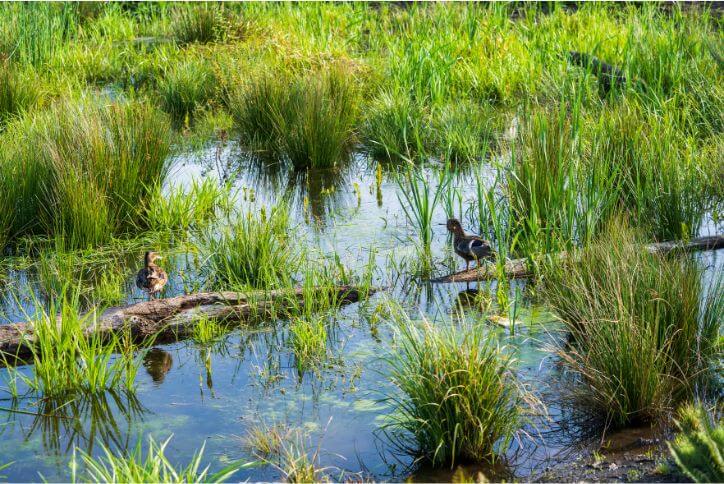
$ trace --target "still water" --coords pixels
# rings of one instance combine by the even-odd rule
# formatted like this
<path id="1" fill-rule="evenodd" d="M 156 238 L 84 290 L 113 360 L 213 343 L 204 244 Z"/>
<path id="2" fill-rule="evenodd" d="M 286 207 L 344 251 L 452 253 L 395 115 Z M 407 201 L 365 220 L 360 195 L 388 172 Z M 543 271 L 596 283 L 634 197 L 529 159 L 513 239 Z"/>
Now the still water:
<path id="1" fill-rule="evenodd" d="M 173 436 L 165 452 L 172 462 L 185 465 L 205 441 L 204 463 L 217 470 L 236 460 L 256 460 L 244 439 L 250 429 L 278 425 L 303 430 L 302 442 L 330 478 L 391 480 L 407 478 L 450 480 L 450 475 L 416 467 L 409 456 L 398 454 L 380 430 L 392 410 L 382 399 L 395 390 L 388 381 L 384 357 L 392 352 L 392 328 L 372 317 L 376 308 L 392 298 L 418 317 L 422 314 L 437 324 L 458 324 L 461 318 L 480 324 L 492 333 L 511 336 L 509 342 L 516 354 L 519 380 L 543 404 L 533 407 L 504 464 L 482 470 L 492 478 L 532 478 L 549 466 L 575 458 L 581 449 L 582 429 L 576 428 L 558 400 L 557 386 L 566 376 L 551 348 L 560 342 L 559 326 L 548 312 L 531 304 L 525 295 L 525 281 L 511 282 L 511 297 L 517 300 L 514 329 L 488 321 L 476 302 L 495 297 L 495 283 L 433 285 L 414 276 L 415 260 L 414 236 L 405 220 L 393 175 L 384 172 L 379 184 L 375 164 L 358 154 L 347 168 L 301 176 L 263 166 L 231 148 L 211 148 L 200 153 L 180 156 L 175 160 L 170 184 L 185 185 L 204 178 L 231 179 L 240 191 L 238 204 L 252 206 L 269 205 L 283 193 L 292 198 L 299 235 L 327 255 L 336 253 L 342 264 L 359 273 L 372 256 L 376 262 L 374 285 L 383 288 L 368 301 L 344 307 L 328 326 L 329 361 L 319 370 L 298 374 L 285 321 L 269 321 L 236 329 L 211 346 L 203 347 L 189 340 L 155 347 L 143 356 L 136 395 L 110 394 L 91 400 L 45 403 L 29 398 L 13 402 L 0 387 L 0 464 L 14 462 L 0 474 L 11 481 L 67 480 L 74 447 L 102 456 L 102 445 L 122 454 L 152 436 L 157 442 Z M 453 180 L 461 195 L 447 204 L 469 230 L 475 177 L 464 171 Z M 164 263 L 172 278 L 166 297 L 182 293 L 189 282 L 178 274 L 194 274 L 195 258 L 175 251 Z M 432 249 L 435 271 L 443 275 L 464 265 L 452 255 L 445 228 L 436 224 Z M 270 465 L 243 469 L 233 479 L 280 480 L 284 474 Z M 31 309 L 28 301 L 7 299 L 1 314 L 6 321 L 21 321 Z M 6 276 L 29 293 L 36 291 L 29 275 L 15 270 Z M 721 257 L 711 253 L 700 255 L 712 275 L 721 269 Z M 132 284 L 133 267 L 129 267 L 127 303 L 142 297 Z M 437 209 L 436 222 L 443 223 L 447 217 L 442 203 Z"/>

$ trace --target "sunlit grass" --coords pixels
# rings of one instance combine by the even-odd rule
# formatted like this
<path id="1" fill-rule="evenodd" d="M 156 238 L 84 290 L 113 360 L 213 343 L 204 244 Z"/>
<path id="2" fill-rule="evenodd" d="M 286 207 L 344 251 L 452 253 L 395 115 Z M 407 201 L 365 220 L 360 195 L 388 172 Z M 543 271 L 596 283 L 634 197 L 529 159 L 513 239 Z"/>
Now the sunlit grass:
<path id="1" fill-rule="evenodd" d="M 720 347 L 719 337 L 723 299 L 720 278 L 707 288 L 702 280 L 702 269 L 692 259 L 668 257 L 649 253 L 642 247 L 641 239 L 624 224 L 614 222 L 598 241 L 575 256 L 552 262 L 544 271 L 542 292 L 571 332 L 574 342 L 559 352 L 567 366 L 581 377 L 569 390 L 580 412 L 608 426 L 623 426 L 634 423 L 654 421 L 667 414 L 679 403 L 693 397 L 696 387 L 705 388 Z"/>
<path id="2" fill-rule="evenodd" d="M 88 333 L 87 329 L 96 325 L 96 313 L 80 314 L 78 296 L 65 290 L 56 298 L 52 298 L 47 309 L 36 301 L 35 316 L 30 318 L 33 342 L 28 344 L 31 354 L 32 372 L 28 375 L 13 368 L 9 370 L 10 378 L 17 381 L 12 385 L 17 388 L 18 381 L 44 398 L 65 398 L 80 394 L 96 394 L 119 389 L 134 391 L 136 375 L 139 363 L 133 353 L 133 347 L 129 336 L 106 335 L 99 331 Z"/>
<path id="3" fill-rule="evenodd" d="M 396 409 L 391 422 L 384 427 L 387 434 L 400 449 L 428 460 L 435 466 L 453 465 L 457 462 L 468 460 L 476 461 L 494 459 L 504 453 L 520 422 L 522 401 L 513 373 L 513 361 L 509 352 L 498 343 L 493 335 L 488 334 L 480 327 L 458 328 L 454 326 L 434 326 L 425 321 L 420 327 L 397 311 L 396 337 L 392 353 L 387 359 L 391 370 L 391 380 L 401 393 L 388 396 L 388 400 Z"/>
<path id="4" fill-rule="evenodd" d="M 123 482 L 147 482 L 168 483 L 191 482 L 224 482 L 230 479 L 238 470 L 252 464 L 239 462 L 230 465 L 214 473 L 210 473 L 209 466 L 203 467 L 201 463 L 204 451 L 204 445 L 191 458 L 188 464 L 182 467 L 173 465 L 166 454 L 166 449 L 171 439 L 170 437 L 159 444 L 153 438 L 149 437 L 149 447 L 144 458 L 141 441 L 125 456 L 117 454 L 107 447 L 102 446 L 104 454 L 101 458 L 96 458 L 79 449 L 75 449 L 71 463 L 71 482 L 102 482 L 106 483 Z"/>

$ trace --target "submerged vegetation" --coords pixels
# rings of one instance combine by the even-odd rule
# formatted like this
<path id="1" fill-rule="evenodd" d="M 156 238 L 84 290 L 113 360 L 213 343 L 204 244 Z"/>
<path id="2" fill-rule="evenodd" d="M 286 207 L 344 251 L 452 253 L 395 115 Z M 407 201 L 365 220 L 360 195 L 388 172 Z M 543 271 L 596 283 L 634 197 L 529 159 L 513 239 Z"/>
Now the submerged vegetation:
<path id="1" fill-rule="evenodd" d="M 229 479 L 236 465 L 212 475 L 186 441 L 175 447 L 130 437 L 168 425 L 198 430 L 196 420 L 230 434 L 229 421 L 247 431 L 249 407 L 305 425 L 255 430 L 254 457 L 290 481 L 321 481 L 340 460 L 312 450 L 321 413 L 356 412 L 333 431 L 382 428 L 400 462 L 438 467 L 509 461 L 511 449 L 526 454 L 532 426 L 557 427 L 560 423 L 528 411 L 525 404 L 543 397 L 549 405 L 570 405 L 589 429 L 605 430 L 643 423 L 667 425 L 680 407 L 681 434 L 671 446 L 678 465 L 692 480 L 720 479 L 720 425 L 687 405 L 720 397 L 724 294 L 718 259 L 646 252 L 644 244 L 721 232 L 724 195 L 720 13 L 708 5 L 493 3 L 63 3 L 0 3 L 0 318 L 33 323 L 35 341 L 26 362 L 0 354 L 11 416 L 0 446 L 34 447 L 33 428 L 55 435 L 43 444 L 58 460 L 78 445 L 72 478 L 103 481 L 188 481 Z M 89 331 L 104 308 L 138 301 L 133 276 L 148 249 L 167 253 L 168 296 L 204 291 L 238 291 L 253 297 L 277 290 L 284 310 L 264 304 L 241 330 L 199 313 L 187 351 L 200 352 L 199 392 L 204 403 L 199 419 L 188 382 L 160 388 L 176 357 L 178 378 L 188 378 L 190 364 L 161 349 L 131 345 L 131 335 L 115 337 Z M 433 286 L 426 280 L 457 268 L 443 224 L 451 216 L 479 232 L 494 247 L 497 280 L 484 287 Z M 385 466 L 348 461 L 344 467 L 364 469 L 350 480 L 393 480 L 408 477 L 380 448 Z M 541 304 L 556 314 L 555 330 L 517 327 L 518 308 Z M 401 304 L 341 308 L 340 286 L 361 299 L 385 291 Z M 506 261 L 526 258 L 534 274 L 526 281 L 507 280 Z M 554 363 L 516 363 L 526 350 L 547 347 L 551 335 Z M 333 443 L 352 442 L 361 459 L 373 455 L 359 434 L 332 438 Z M 358 388 L 385 394 L 391 414 L 359 393 Z M 538 373 L 562 387 L 554 399 L 538 385 Z M 33 480 L 15 465 L 2 470 L 16 480 Z M 214 453 L 222 460 L 235 451 L 214 441 Z M 157 393 L 150 394 L 140 366 L 142 358 Z M 613 78 L 588 61 L 593 58 L 610 66 Z M 143 419 L 141 401 L 153 407 L 154 419 Z M 254 364 L 261 384 L 247 384 Z M 92 451 L 97 431 L 104 454 Z M 270 474 L 247 474 L 240 478 L 257 480 Z M 133 402 L 125 413 L 120 393 Z M 230 372 L 233 386 L 217 382 Z M 358 416 L 375 411 L 373 423 Z"/>

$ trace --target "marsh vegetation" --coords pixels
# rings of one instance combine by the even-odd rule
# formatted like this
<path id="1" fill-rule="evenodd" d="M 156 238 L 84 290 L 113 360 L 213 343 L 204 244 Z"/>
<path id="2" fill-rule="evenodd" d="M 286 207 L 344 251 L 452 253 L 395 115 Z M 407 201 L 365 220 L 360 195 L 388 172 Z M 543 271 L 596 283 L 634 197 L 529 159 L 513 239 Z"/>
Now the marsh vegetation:
<path id="1" fill-rule="evenodd" d="M 722 474 L 694 457 L 702 447 L 721 457 L 720 412 L 699 410 L 720 406 L 723 296 L 720 252 L 649 254 L 645 243 L 721 234 L 724 169 L 720 13 L 705 6 L 647 5 L 427 4 L 7 3 L 0 10 L 0 336 L 14 322 L 31 322 L 35 338 L 29 355 L 0 354 L 1 473 L 15 480 L 95 480 L 103 481 L 262 480 L 452 480 L 472 466 L 490 479 L 528 480 L 598 450 L 611 431 L 647 425 L 665 440 L 677 428 L 672 467 L 695 481 Z M 169 278 L 163 296 L 222 290 L 258 295 L 260 310 L 236 326 L 200 314 L 186 341 L 171 342 L 90 331 L 104 309 L 142 300 L 133 278 L 148 250 L 158 251 Z M 449 217 L 490 241 L 497 278 L 468 284 L 433 285 L 429 279 L 462 268 L 444 226 Z M 571 51 L 586 53 L 617 68 L 615 83 L 589 62 L 571 63 Z M 526 258 L 534 272 L 525 280 L 507 280 L 505 261 Z M 261 304 L 268 291 L 298 288 L 300 296 L 277 306 Z M 356 304 L 343 305 L 339 285 L 350 285 L 366 297 Z"/>

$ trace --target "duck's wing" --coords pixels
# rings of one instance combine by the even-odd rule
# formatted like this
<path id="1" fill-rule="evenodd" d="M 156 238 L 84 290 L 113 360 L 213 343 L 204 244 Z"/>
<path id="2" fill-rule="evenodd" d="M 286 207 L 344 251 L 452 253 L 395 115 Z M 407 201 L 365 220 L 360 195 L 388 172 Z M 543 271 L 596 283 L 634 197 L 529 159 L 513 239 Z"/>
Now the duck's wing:
<path id="1" fill-rule="evenodd" d="M 470 254 L 478 259 L 482 259 L 487 258 L 493 255 L 493 251 L 491 246 L 489 242 L 481 238 L 482 237 L 472 236 L 468 242 L 468 250 Z"/>

